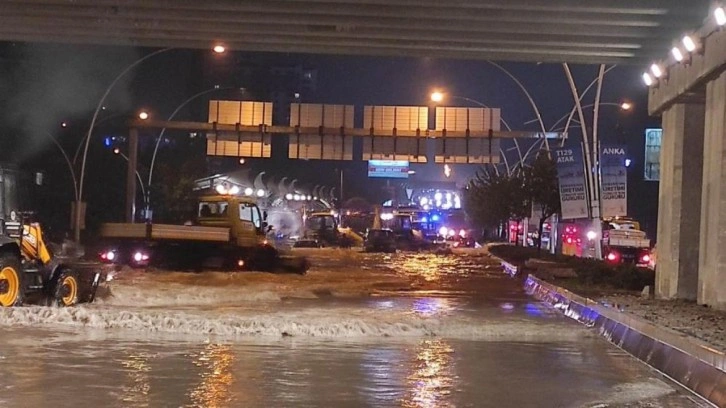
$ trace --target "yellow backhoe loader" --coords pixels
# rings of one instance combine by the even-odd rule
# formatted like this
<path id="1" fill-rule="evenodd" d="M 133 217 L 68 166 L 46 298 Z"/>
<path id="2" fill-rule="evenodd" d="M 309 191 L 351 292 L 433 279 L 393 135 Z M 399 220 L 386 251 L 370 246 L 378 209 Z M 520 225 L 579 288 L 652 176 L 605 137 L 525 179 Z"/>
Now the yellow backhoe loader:
<path id="1" fill-rule="evenodd" d="M 4 307 L 17 306 L 27 302 L 43 302 L 63 306 L 70 306 L 80 303 L 93 301 L 101 276 L 100 272 L 89 270 L 88 266 L 72 265 L 55 256 L 45 242 L 40 224 L 30 221 L 31 214 L 12 211 L 8 219 L 0 222 L 1 233 L 0 238 L 0 306 Z"/>

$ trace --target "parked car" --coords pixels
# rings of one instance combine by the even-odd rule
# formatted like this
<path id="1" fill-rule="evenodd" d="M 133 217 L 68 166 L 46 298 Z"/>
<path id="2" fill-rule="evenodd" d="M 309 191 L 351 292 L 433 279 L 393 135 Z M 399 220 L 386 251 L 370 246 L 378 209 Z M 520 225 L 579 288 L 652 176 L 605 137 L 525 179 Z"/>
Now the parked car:
<path id="1" fill-rule="evenodd" d="M 372 229 L 368 231 L 364 244 L 365 252 L 395 252 L 397 247 L 396 242 L 396 236 L 393 231 L 386 229 Z"/>

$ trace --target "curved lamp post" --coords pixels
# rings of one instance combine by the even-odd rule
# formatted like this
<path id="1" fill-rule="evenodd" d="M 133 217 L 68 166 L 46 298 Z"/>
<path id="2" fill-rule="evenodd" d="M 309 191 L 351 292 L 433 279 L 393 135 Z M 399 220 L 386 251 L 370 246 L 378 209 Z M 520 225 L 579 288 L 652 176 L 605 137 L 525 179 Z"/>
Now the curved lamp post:
<path id="1" fill-rule="evenodd" d="M 125 76 L 128 72 L 141 63 L 152 57 L 162 53 L 170 51 L 175 48 L 165 48 L 146 55 L 127 66 L 124 70 L 120 72 L 106 89 L 101 98 L 95 110 L 86 136 L 79 180 L 79 191 L 78 198 L 76 202 L 76 210 L 74 216 L 74 236 L 76 243 L 80 243 L 80 231 L 82 222 L 82 213 L 81 209 L 83 198 L 83 184 L 85 175 L 86 161 L 92 132 L 96 122 L 97 117 L 109 93 L 120 79 Z"/>
<path id="2" fill-rule="evenodd" d="M 484 108 L 491 109 L 489 106 L 477 100 L 463 96 L 453 95 L 448 95 L 450 98 L 463 100 Z M 447 95 L 439 91 L 436 91 L 431 93 L 430 97 L 432 101 L 438 103 L 444 101 Z M 521 165 L 527 156 L 523 156 L 518 142 L 515 137 L 513 140 L 519 157 L 519 162 Z M 500 147 L 500 153 L 503 157 L 508 174 L 510 173 L 510 167 L 504 151 Z M 512 131 L 512 128 L 500 114 L 500 121 L 508 131 Z M 514 168 L 516 168 L 515 164 Z"/>
<path id="3" fill-rule="evenodd" d="M 136 175 L 141 189 L 142 195 L 144 197 L 146 197 L 146 191 L 147 191 L 144 186 L 142 179 L 138 170 L 135 170 Z M 118 149 L 114 149 L 113 153 L 117 155 L 119 155 L 127 161 L 127 163 L 129 162 L 130 158 Z"/>
<path id="4" fill-rule="evenodd" d="M 633 109 L 632 103 L 626 101 L 621 103 L 609 102 L 600 102 L 599 106 L 609 106 L 618 107 L 621 111 L 625 112 L 629 111 Z M 563 120 L 568 119 L 563 129 L 563 133 L 567 133 L 572 121 L 573 121 L 571 112 L 564 115 L 555 122 L 551 127 L 550 131 L 554 131 L 557 127 Z M 595 103 L 582 106 L 582 110 L 594 107 Z"/>
<path id="5" fill-rule="evenodd" d="M 145 209 L 145 216 L 148 221 L 149 219 L 151 186 L 156 159 L 160 143 L 167 128 L 162 128 L 157 138 L 151 160 L 150 165 L 146 192 L 144 193 Z M 177 106 L 167 119 L 167 121 L 172 121 L 179 111 L 192 101 L 201 96 L 217 91 L 229 90 L 235 88 L 229 87 L 221 88 L 217 86 L 213 88 L 196 93 Z M 221 46 L 216 46 L 214 50 L 216 52 L 224 52 L 224 48 Z M 217 51 L 218 47 L 221 47 L 221 51 Z"/>
<path id="6" fill-rule="evenodd" d="M 65 150 L 55 137 L 49 132 L 43 132 L 58 148 L 62 154 L 67 165 L 70 173 L 74 188 L 74 197 L 76 201 L 78 201 L 79 195 L 79 191 L 74 168 L 72 163 L 70 159 Z"/>
<path id="7" fill-rule="evenodd" d="M 83 185 L 85 174 L 86 162 L 91 136 L 94 127 L 99 113 L 102 109 L 104 103 L 110 92 L 119 80 L 134 68 L 146 60 L 155 56 L 176 49 L 172 47 L 155 51 L 140 58 L 129 65 L 117 75 L 104 92 L 95 110 L 86 136 L 79 180 L 79 191 L 78 198 L 76 202 L 76 214 L 74 214 L 74 237 L 76 242 L 80 244 L 80 231 L 82 222 L 81 211 L 81 207 L 83 199 Z M 220 54 L 226 51 L 225 46 L 218 44 L 213 47 L 214 52 Z"/>
<path id="8" fill-rule="evenodd" d="M 527 98 L 535 113 L 538 121 L 540 125 L 541 130 L 543 134 L 544 140 L 547 150 L 549 150 L 549 144 L 546 137 L 546 129 L 539 110 L 537 105 L 532 97 L 523 84 L 509 71 L 500 65 L 492 61 L 486 61 L 491 65 L 497 68 L 505 74 L 514 81 Z"/>

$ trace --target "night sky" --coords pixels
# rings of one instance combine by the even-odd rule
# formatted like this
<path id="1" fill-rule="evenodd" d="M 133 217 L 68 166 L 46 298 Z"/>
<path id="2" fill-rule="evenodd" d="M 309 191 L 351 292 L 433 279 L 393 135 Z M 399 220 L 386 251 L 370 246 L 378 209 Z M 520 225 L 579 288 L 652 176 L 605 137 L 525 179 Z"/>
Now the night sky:
<path id="1" fill-rule="evenodd" d="M 302 102 L 365 105 L 429 105 L 430 90 L 437 88 L 502 109 L 502 117 L 516 130 L 538 130 L 538 124 L 522 125 L 536 116 L 529 103 L 513 81 L 496 68 L 484 61 L 440 60 L 436 59 L 236 53 L 210 57 L 204 50 L 174 50 L 151 58 L 135 69 L 112 90 L 102 116 L 119 115 L 100 124 L 89 158 L 89 173 L 86 186 L 90 209 L 94 203 L 115 214 L 122 200 L 126 164 L 103 147 L 103 135 L 125 135 L 124 121 L 138 109 L 148 109 L 154 117 L 165 118 L 186 98 L 209 87 L 208 64 L 222 63 L 231 58 L 258 66 L 283 66 L 300 64 L 317 71 L 317 89 L 302 95 Z M 0 130 L 0 161 L 46 172 L 43 200 L 56 206 L 58 214 L 54 217 L 57 230 L 66 226 L 60 219 L 67 216 L 67 204 L 73 197 L 69 173 L 62 156 L 44 132 L 52 133 L 72 153 L 86 131 L 93 109 L 110 81 L 129 64 L 151 50 L 111 47 L 0 43 Z M 659 126 L 659 119 L 647 117 L 647 91 L 640 81 L 641 66 L 615 67 L 606 77 L 601 101 L 606 102 L 632 101 L 633 112 L 621 113 L 614 107 L 602 107 L 600 122 L 602 142 L 625 143 L 633 161 L 630 171 L 630 213 L 643 221 L 644 228 L 654 235 L 657 206 L 657 184 L 642 182 L 644 128 Z M 573 100 L 562 66 L 558 64 L 502 63 L 504 67 L 522 81 L 541 111 L 545 125 L 549 127 L 572 108 Z M 277 174 L 293 172 L 304 182 L 335 184 L 337 177 L 334 170 L 341 167 L 341 162 L 294 162 L 279 159 L 263 161 L 250 160 L 246 165 Z M 349 176 L 346 196 L 366 194 L 365 162 L 343 164 Z M 193 143 L 172 142 L 159 160 L 182 160 L 195 149 Z M 580 91 L 597 76 L 598 66 L 571 66 Z M 206 102 L 202 99 L 180 112 L 176 119 L 206 121 Z M 230 77 L 223 85 L 243 86 L 252 90 L 262 88 L 260 83 L 240 83 L 240 77 Z M 569 143 L 579 144 L 581 138 L 577 129 L 571 129 Z M 594 87 L 583 102 L 590 103 L 594 100 Z M 189 137 L 169 132 L 171 138 Z M 59 125 L 63 120 L 69 124 L 65 129 Z M 466 106 L 463 102 L 448 105 Z"/>

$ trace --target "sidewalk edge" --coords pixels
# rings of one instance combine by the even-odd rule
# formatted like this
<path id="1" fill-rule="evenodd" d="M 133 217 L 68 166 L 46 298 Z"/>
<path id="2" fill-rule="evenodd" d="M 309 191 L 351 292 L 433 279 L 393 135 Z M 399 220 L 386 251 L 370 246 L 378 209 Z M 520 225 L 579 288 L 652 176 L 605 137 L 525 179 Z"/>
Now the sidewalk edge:
<path id="1" fill-rule="evenodd" d="M 532 275 L 528 275 L 524 283 L 524 287 L 527 293 L 563 312 L 567 316 L 596 330 L 609 341 L 650 366 L 668 376 L 672 379 L 718 407 L 726 407 L 726 355 L 722 352 L 709 347 L 705 344 L 689 337 L 654 325 L 640 318 L 603 306 L 592 300 L 573 293 L 565 289 L 543 281 Z"/>

